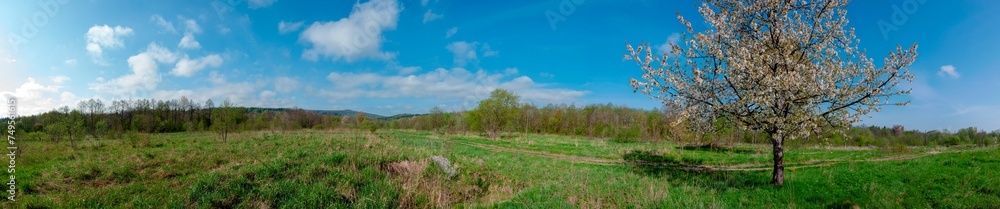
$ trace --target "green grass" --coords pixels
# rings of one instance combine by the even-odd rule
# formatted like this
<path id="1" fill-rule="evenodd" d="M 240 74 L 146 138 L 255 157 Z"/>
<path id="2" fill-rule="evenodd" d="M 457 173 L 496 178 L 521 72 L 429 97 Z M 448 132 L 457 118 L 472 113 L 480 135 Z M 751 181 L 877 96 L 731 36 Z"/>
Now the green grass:
<path id="1" fill-rule="evenodd" d="M 235 135 L 225 143 L 210 133 L 184 133 L 151 135 L 148 143 L 131 143 L 126 140 L 94 140 L 78 143 L 75 149 L 67 143 L 23 142 L 18 163 L 18 186 L 22 192 L 16 202 L 3 202 L 4 208 L 101 208 L 114 207 L 137 208 L 159 207 L 178 208 L 344 208 L 421 208 L 444 207 L 531 208 L 624 207 L 653 208 L 782 208 L 791 207 L 814 208 L 946 208 L 1000 208 L 1000 151 L 996 147 L 953 149 L 912 148 L 908 153 L 887 152 L 875 149 L 792 148 L 785 154 L 788 165 L 785 186 L 777 187 L 769 184 L 770 170 L 740 171 L 696 171 L 685 169 L 680 165 L 700 165 L 737 168 L 757 168 L 769 166 L 770 152 L 767 146 L 738 144 L 731 148 L 688 147 L 666 142 L 617 143 L 609 140 L 547 135 L 510 134 L 496 141 L 470 135 L 438 135 L 429 132 L 382 130 L 375 134 L 346 130 L 334 132 L 303 131 L 280 134 L 252 132 Z M 457 167 L 458 175 L 450 178 L 429 158 L 435 155 L 445 156 Z M 637 160 L 668 164 L 633 164 Z"/>

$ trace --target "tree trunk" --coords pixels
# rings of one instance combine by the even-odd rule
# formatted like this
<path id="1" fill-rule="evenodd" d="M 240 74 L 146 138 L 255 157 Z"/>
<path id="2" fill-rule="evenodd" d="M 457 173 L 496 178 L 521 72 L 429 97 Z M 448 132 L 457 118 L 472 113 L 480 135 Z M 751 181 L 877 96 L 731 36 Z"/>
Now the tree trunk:
<path id="1" fill-rule="evenodd" d="M 783 185 L 784 181 L 784 166 L 783 157 L 784 159 L 783 152 L 783 136 L 777 135 L 772 135 L 773 155 L 773 161 L 774 165 L 773 170 L 772 179 L 771 183 L 775 185 Z"/>

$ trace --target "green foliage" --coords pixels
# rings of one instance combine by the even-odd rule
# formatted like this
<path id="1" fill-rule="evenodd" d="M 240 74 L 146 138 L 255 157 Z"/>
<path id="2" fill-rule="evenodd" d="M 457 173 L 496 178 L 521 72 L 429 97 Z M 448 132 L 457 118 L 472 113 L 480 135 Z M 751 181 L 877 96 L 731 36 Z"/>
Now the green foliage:
<path id="1" fill-rule="evenodd" d="M 482 118 L 478 111 L 467 111 L 469 112 L 465 112 L 463 119 L 465 124 L 467 124 L 467 130 L 472 131 L 483 131 Z"/>
<path id="2" fill-rule="evenodd" d="M 963 140 L 961 136 L 955 135 L 949 135 L 943 142 L 942 140 L 942 145 L 949 146 L 954 146 L 962 144 L 964 140 Z"/>
<path id="3" fill-rule="evenodd" d="M 613 141 L 622 143 L 633 142 L 637 142 L 640 138 L 640 132 L 638 128 L 639 127 L 633 127 L 631 128 L 619 129 L 615 135 L 613 139 Z"/>
<path id="4" fill-rule="evenodd" d="M 228 100 L 225 100 L 222 106 L 218 108 L 213 111 L 213 128 L 220 136 L 223 141 L 225 141 L 230 133 L 240 130 L 238 124 L 239 124 L 246 120 L 247 116 L 243 113 L 241 108 L 236 107 L 232 106 L 235 105 Z"/>
<path id="5" fill-rule="evenodd" d="M 441 107 L 437 106 L 431 108 L 427 116 L 421 118 L 425 118 L 423 130 L 433 130 L 439 133 L 443 133 L 450 125 L 449 124 L 450 121 L 449 114 L 445 112 Z"/>
<path id="6" fill-rule="evenodd" d="M 50 138 L 50 136 L 44 132 L 29 132 L 22 137 L 20 138 L 29 141 L 40 141 L 45 140 Z"/>
<path id="7" fill-rule="evenodd" d="M 151 139 L 149 135 L 143 134 L 133 131 L 132 131 L 125 134 L 124 139 L 131 147 L 136 148 L 147 147 L 151 144 Z"/>
<path id="8" fill-rule="evenodd" d="M 478 106 L 473 111 L 479 120 L 479 128 L 488 133 L 493 138 L 498 138 L 500 131 L 509 130 L 514 123 L 518 118 L 519 97 L 512 92 L 502 89 L 497 89 L 491 92 L 490 97 L 480 102 Z"/>
<path id="9" fill-rule="evenodd" d="M 101 120 L 97 122 L 95 126 L 95 131 L 97 135 L 106 135 L 111 129 L 110 124 L 105 120 Z"/>
<path id="10" fill-rule="evenodd" d="M 88 100 L 87 110 L 74 109 L 64 106 L 51 112 L 19 118 L 18 132 L 35 135 L 27 138 L 75 143 L 91 135 L 98 139 L 109 135 L 113 138 L 124 138 L 123 134 L 133 131 L 140 133 L 160 133 L 214 131 L 221 135 L 244 130 L 276 130 L 291 131 L 306 128 L 331 130 L 340 128 L 365 129 L 405 129 L 430 130 L 439 133 L 455 133 L 469 131 L 486 132 L 491 136 L 484 116 L 486 108 L 468 111 L 446 112 L 441 108 L 433 108 L 429 114 L 410 117 L 396 117 L 389 119 L 373 119 L 364 114 L 350 116 L 322 115 L 315 112 L 295 108 L 280 110 L 236 107 L 231 104 L 218 107 L 214 105 L 178 107 L 169 105 L 179 102 L 140 99 L 115 101 L 104 111 L 91 109 Z M 677 116 L 675 110 L 669 108 L 663 109 L 645 110 L 607 104 L 591 104 L 584 106 L 550 104 L 542 106 L 509 102 L 514 108 L 506 116 L 508 123 L 500 126 L 499 131 L 557 134 L 603 138 L 611 140 L 634 141 L 664 140 L 682 142 L 690 142 L 698 135 L 688 129 L 688 122 L 673 123 Z M 975 127 L 961 128 L 957 132 L 906 130 L 901 126 L 886 127 L 869 126 L 843 129 L 847 134 L 841 134 L 838 129 L 825 128 L 823 133 L 806 139 L 789 142 L 791 146 L 872 146 L 891 148 L 897 145 L 912 146 L 948 146 L 972 144 L 979 146 L 990 146 L 997 143 L 1000 131 L 986 132 Z M 706 139 L 719 142 L 767 143 L 767 136 L 758 131 L 739 130 L 720 118 L 712 124 L 716 131 L 705 134 Z"/>
<path id="11" fill-rule="evenodd" d="M 863 146 L 867 146 L 872 145 L 875 143 L 875 137 L 873 133 L 873 132 L 868 129 L 864 128 L 856 128 L 851 130 L 855 132 L 854 137 L 855 145 Z"/>
<path id="12" fill-rule="evenodd" d="M 60 122 L 59 122 L 45 126 L 45 132 L 46 132 L 48 136 L 50 136 L 52 141 L 62 141 L 63 139 L 67 134 L 67 132 L 68 128 L 66 123 Z"/>
<path id="13" fill-rule="evenodd" d="M 376 133 L 377 129 L 378 129 L 378 125 L 376 123 L 372 122 L 368 122 L 366 125 L 366 126 L 370 133 Z"/>

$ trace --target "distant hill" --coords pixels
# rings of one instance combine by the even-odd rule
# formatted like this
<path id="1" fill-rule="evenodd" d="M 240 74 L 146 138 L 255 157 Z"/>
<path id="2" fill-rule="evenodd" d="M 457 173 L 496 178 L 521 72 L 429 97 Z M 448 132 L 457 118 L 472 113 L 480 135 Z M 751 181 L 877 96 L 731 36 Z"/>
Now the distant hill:
<path id="1" fill-rule="evenodd" d="M 311 110 L 303 109 L 306 111 L 311 111 L 323 115 L 346 116 L 355 116 L 361 111 L 349 110 L 351 109 L 343 110 Z M 424 114 L 411 114 L 407 113 L 390 116 L 384 116 L 376 114 L 368 113 L 364 113 L 366 118 L 385 120 L 392 120 L 408 118 L 422 115 Z M 291 110 L 293 108 L 268 108 L 250 107 L 246 107 L 247 111 L 252 112 L 261 112 L 265 111 L 280 112 Z"/>

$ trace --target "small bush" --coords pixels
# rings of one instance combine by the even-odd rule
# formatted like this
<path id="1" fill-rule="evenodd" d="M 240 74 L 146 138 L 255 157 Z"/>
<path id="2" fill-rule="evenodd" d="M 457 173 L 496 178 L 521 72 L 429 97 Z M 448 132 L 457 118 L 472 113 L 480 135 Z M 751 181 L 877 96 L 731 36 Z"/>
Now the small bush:
<path id="1" fill-rule="evenodd" d="M 32 132 L 25 134 L 22 138 L 27 141 L 40 141 L 48 138 L 49 137 L 48 134 L 47 134 L 43 132 Z"/>
<path id="2" fill-rule="evenodd" d="M 943 145 L 948 146 L 954 146 L 958 145 L 962 143 L 962 139 L 958 136 L 953 135 L 948 137 L 942 142 Z"/>
<path id="3" fill-rule="evenodd" d="M 640 133 L 640 131 L 636 128 L 626 128 L 628 129 L 623 129 L 618 131 L 612 141 L 622 143 L 626 143 L 635 142 L 639 141 Z"/>
<path id="4" fill-rule="evenodd" d="M 369 123 L 368 128 L 370 132 L 371 133 L 375 133 L 377 131 L 378 127 L 378 126 L 374 124 L 370 124 Z"/>
<path id="5" fill-rule="evenodd" d="M 150 136 L 145 134 L 141 134 L 136 132 L 130 132 L 125 135 L 125 140 L 131 147 L 136 148 L 144 147 L 148 147 L 151 141 Z"/>

